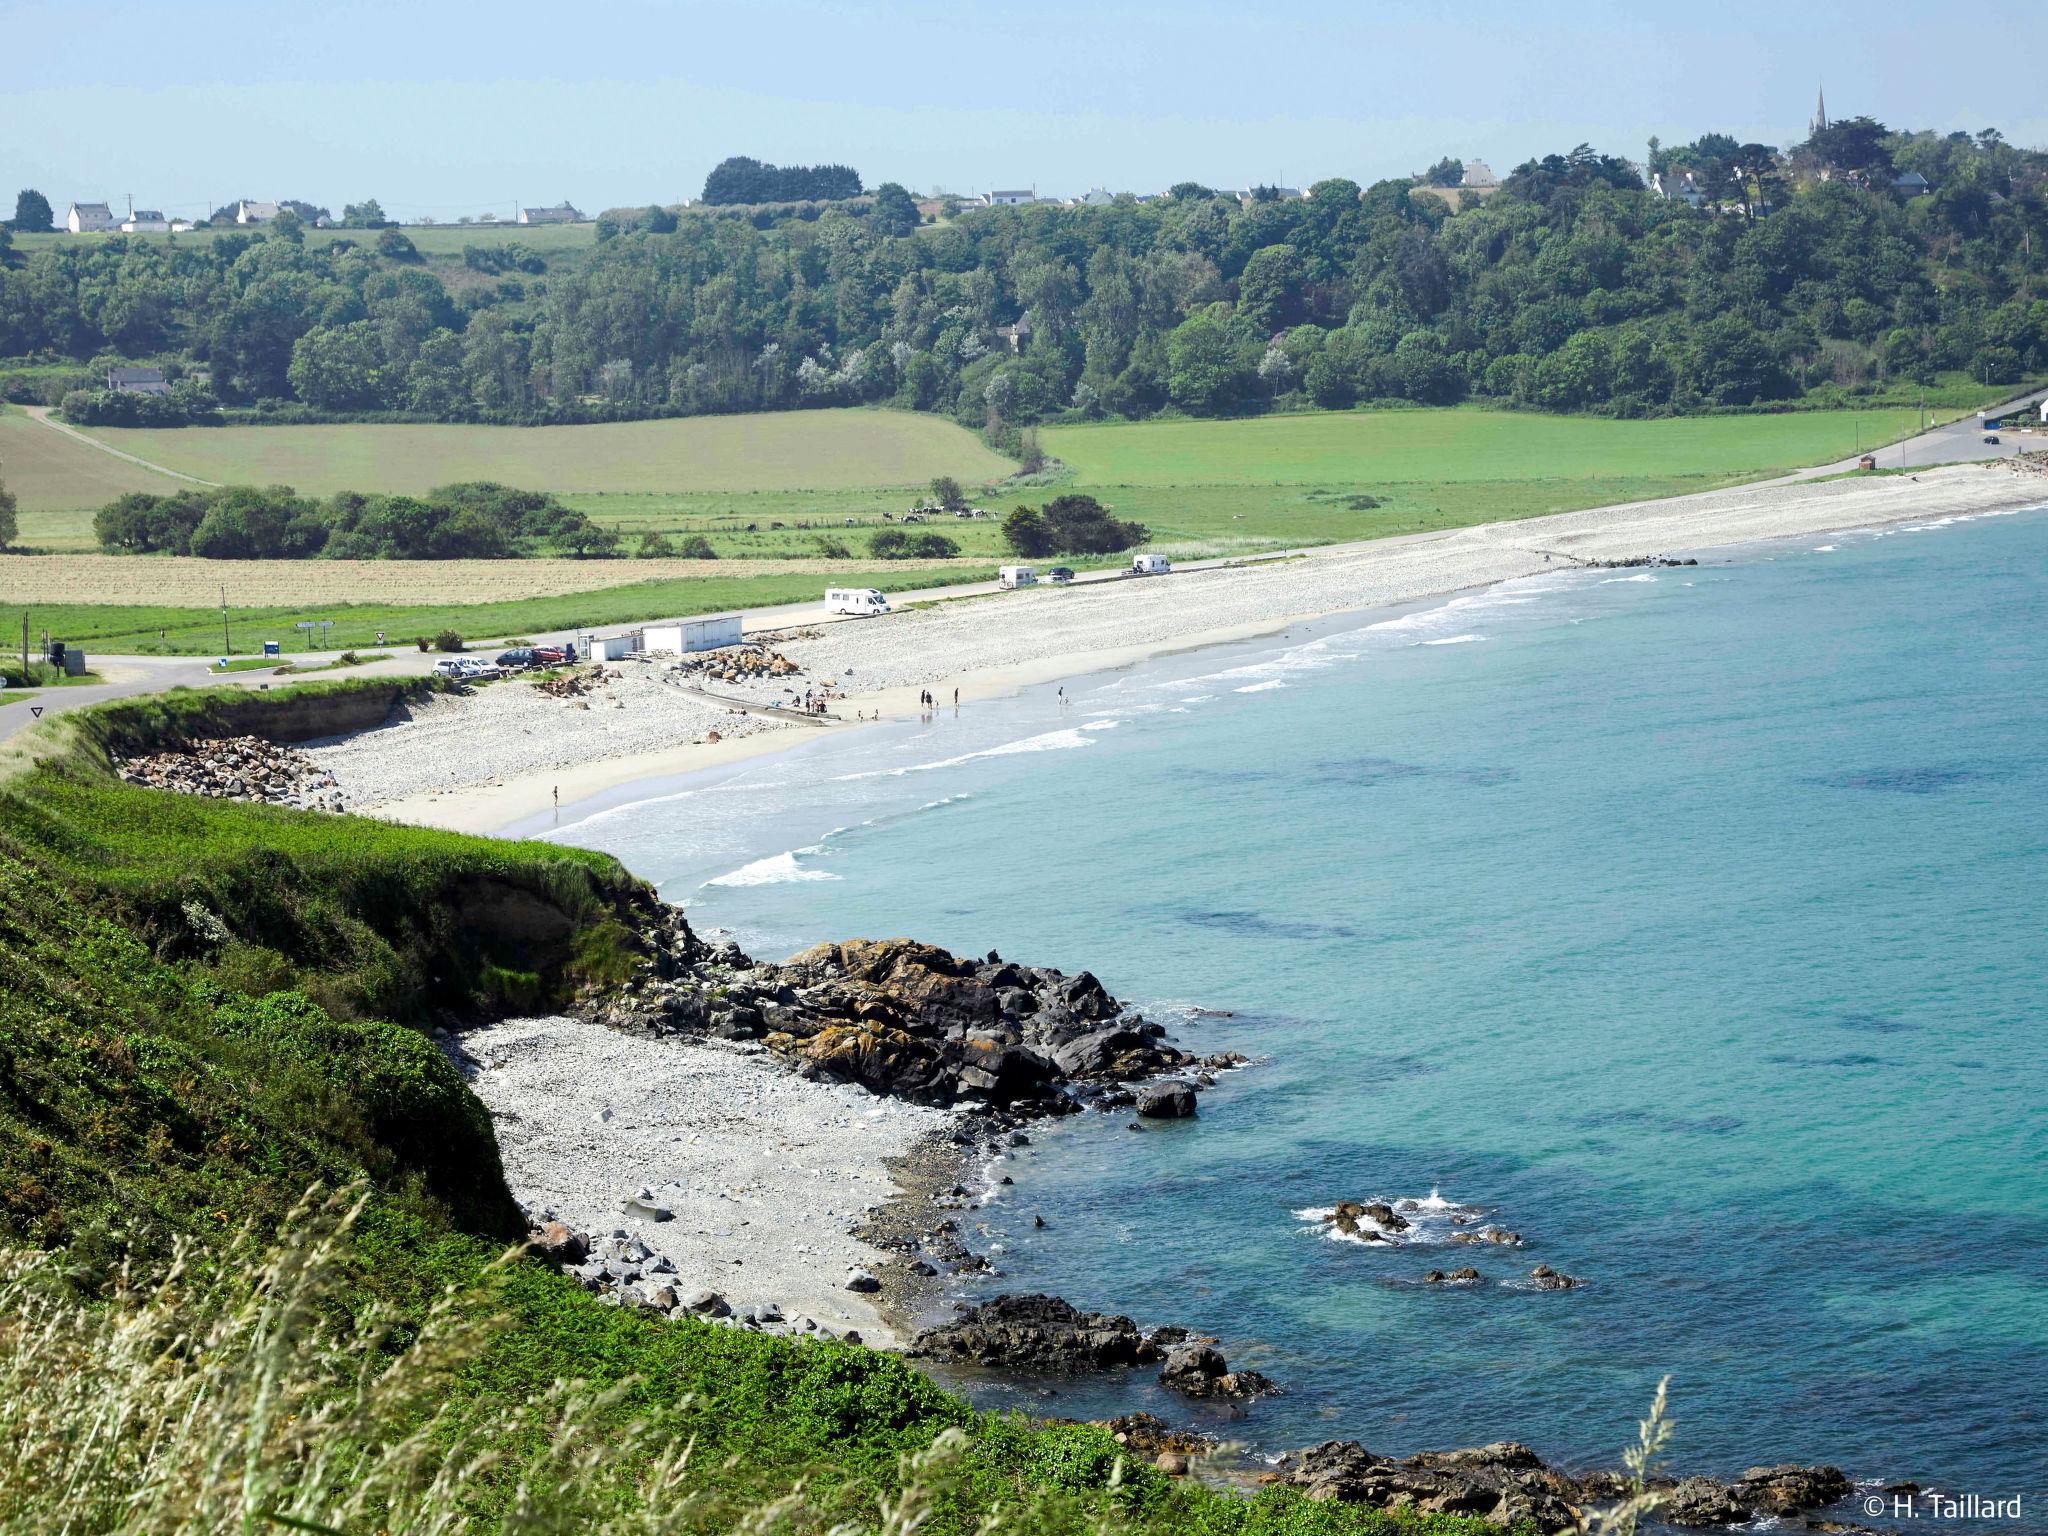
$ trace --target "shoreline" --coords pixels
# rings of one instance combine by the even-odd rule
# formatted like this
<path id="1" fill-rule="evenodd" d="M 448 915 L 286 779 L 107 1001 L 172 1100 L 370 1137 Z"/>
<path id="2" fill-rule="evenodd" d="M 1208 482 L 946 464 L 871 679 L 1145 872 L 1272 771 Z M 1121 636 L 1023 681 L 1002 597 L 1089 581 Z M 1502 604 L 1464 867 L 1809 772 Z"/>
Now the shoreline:
<path id="1" fill-rule="evenodd" d="M 842 1295 L 804 1307 L 837 1329 L 855 1323 L 866 1342 L 899 1348 L 936 1317 L 960 1281 L 987 1267 L 972 1252 L 970 1214 L 986 1196 L 1014 1126 L 999 1114 L 957 1106 L 938 1111 L 907 1145 L 849 1144 L 842 1169 L 863 1179 L 878 1174 L 892 1189 L 836 1230 L 884 1284 L 874 1295 Z M 431 823 L 471 831 L 501 831 L 548 814 L 550 785 L 575 786 L 559 825 L 567 826 L 609 803 L 631 803 L 654 791 L 657 779 L 693 776 L 827 740 L 849 728 L 851 722 L 827 729 L 779 728 L 716 743 L 695 743 L 595 760 L 566 770 L 385 803 L 374 814 L 431 811 Z M 1117 647 L 1056 649 L 1001 665 L 961 670 L 928 685 L 908 681 L 845 696 L 843 709 L 878 710 L 897 721 L 914 718 L 921 685 L 939 692 L 958 685 L 963 703 L 1010 695 L 1024 689 L 1176 654 L 1262 638 L 1300 623 L 1424 604 L 1522 577 L 1570 568 L 1541 560 L 1536 563 L 1496 573 L 1349 607 L 1308 609 L 1217 628 L 1186 630 Z M 2010 494 L 1973 496 L 1964 505 L 1911 503 L 1893 491 L 1879 517 L 1864 498 L 1826 497 L 1809 524 L 1748 531 L 1753 519 L 1736 517 L 1693 530 L 1709 536 L 1647 552 L 1718 551 L 1788 539 L 2034 509 L 2044 503 L 2036 480 L 2003 474 L 1991 486 Z M 911 1270 L 920 1250 L 907 1242 L 929 1238 L 948 1220 L 957 1222 L 964 1259 L 928 1276 Z M 810 648 L 836 659 L 849 655 L 848 642 L 888 641 L 887 626 L 847 626 L 854 634 L 785 641 L 794 656 Z M 1427 547 L 1454 542 L 1469 555 L 1470 533 L 1525 532 L 1543 525 L 1549 533 L 1573 539 L 1590 514 L 1565 514 L 1558 518 L 1447 535 Z M 793 1120 L 845 1087 L 825 1088 L 761 1061 L 760 1069 L 780 1076 L 790 1087 Z M 669 1039 L 658 1046 L 680 1062 L 721 1048 Z M 1600 525 L 1585 533 L 1587 539 L 1646 539 L 1640 528 Z M 756 1225 L 776 1226 L 801 1204 L 753 1216 Z M 1624 552 L 1576 557 L 1574 563 L 1643 558 Z M 859 676 L 876 664 L 868 653 L 851 651 Z M 832 1283 L 821 1262 L 809 1279 L 820 1286 Z M 957 1390 L 961 1384 L 941 1369 L 937 1378 Z M 1048 959 L 1085 965 L 1086 955 Z M 949 605 L 991 612 L 989 604 Z M 844 1304 L 838 1315 L 829 1310 L 830 1299 Z M 786 1197 L 803 1202 L 804 1192 L 791 1190 Z M 1852 515 L 1819 517 L 1824 509 Z"/>
<path id="2" fill-rule="evenodd" d="M 1926 521 L 2029 510 L 2048 503 L 2048 476 L 1964 464 L 1910 476 L 1764 485 L 1446 531 L 1276 562 L 1067 589 L 1044 587 L 908 610 L 877 623 L 767 632 L 763 638 L 819 683 L 837 688 L 833 709 L 901 723 L 918 719 L 920 692 L 970 704 L 1191 651 L 1257 640 L 1302 623 L 1381 612 L 1562 570 Z M 695 776 L 830 740 L 869 722 L 841 719 L 820 728 L 750 716 L 740 735 L 705 741 L 705 727 L 731 717 L 701 702 L 678 726 L 694 738 L 620 751 L 591 750 L 577 723 L 533 722 L 527 732 L 551 732 L 556 765 L 471 775 L 445 787 L 358 798 L 358 813 L 476 835 L 527 836 L 555 832 L 597 812 L 665 792 Z M 758 708 L 796 690 L 756 686 L 733 695 Z M 372 759 L 361 766 L 372 780 L 390 769 Z M 389 758 L 414 755 L 394 739 Z"/>

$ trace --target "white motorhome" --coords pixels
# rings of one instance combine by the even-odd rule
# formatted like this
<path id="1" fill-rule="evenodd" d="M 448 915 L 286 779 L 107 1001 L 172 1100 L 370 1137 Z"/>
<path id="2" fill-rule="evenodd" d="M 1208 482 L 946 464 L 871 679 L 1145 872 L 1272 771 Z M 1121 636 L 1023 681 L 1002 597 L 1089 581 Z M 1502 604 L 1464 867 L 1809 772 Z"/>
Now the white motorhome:
<path id="1" fill-rule="evenodd" d="M 891 611 L 887 597 L 879 589 L 827 589 L 825 604 L 829 612 L 858 616 L 873 616 L 886 614 Z"/>
<path id="2" fill-rule="evenodd" d="M 1034 567 L 1027 565 L 1002 566 L 999 570 L 999 586 L 1004 589 L 1015 589 L 1037 584 L 1037 575 Z"/>
<path id="3" fill-rule="evenodd" d="M 1138 576 L 1168 574 L 1171 569 L 1170 563 L 1166 557 L 1156 554 L 1139 554 L 1134 556 L 1129 570 L 1129 574 Z"/>

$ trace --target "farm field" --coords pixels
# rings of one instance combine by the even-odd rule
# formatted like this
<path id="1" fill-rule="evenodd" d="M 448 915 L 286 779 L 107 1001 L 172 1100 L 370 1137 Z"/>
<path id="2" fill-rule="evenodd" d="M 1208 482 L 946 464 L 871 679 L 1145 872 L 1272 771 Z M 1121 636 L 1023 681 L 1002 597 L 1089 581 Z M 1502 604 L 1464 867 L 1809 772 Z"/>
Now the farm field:
<path id="1" fill-rule="evenodd" d="M 383 630 L 387 647 L 449 628 L 474 641 L 819 600 L 827 583 L 823 574 L 798 569 L 792 573 L 644 581 L 587 591 L 485 602 L 264 604 L 229 593 L 228 632 L 234 655 L 260 652 L 262 640 L 279 641 L 287 655 L 307 645 L 295 623 L 317 617 L 336 621 L 321 643 L 328 649 L 368 649 Z M 25 613 L 32 633 L 43 632 L 85 647 L 89 654 L 218 655 L 222 649 L 222 616 L 216 588 L 213 606 L 33 602 L 7 612 L 7 621 L 17 626 Z M 880 568 L 852 568 L 836 573 L 840 583 L 901 591 L 964 579 L 972 570 L 907 563 Z"/>
<path id="2" fill-rule="evenodd" d="M 1360 487 L 1376 482 L 1566 482 L 1588 478 L 1698 476 L 1749 477 L 1826 462 L 1911 434 L 1920 418 L 1911 406 L 1880 409 L 1655 419 L 1632 421 L 1460 408 L 1321 413 L 1220 421 L 1183 421 L 1048 427 L 1041 434 L 1044 447 L 1090 486 L 1146 486 L 1311 484 Z"/>
<path id="3" fill-rule="evenodd" d="M 20 542 L 37 547 L 95 548 L 91 530 L 91 510 L 129 491 L 172 492 L 182 483 L 102 452 L 37 422 L 15 408 L 0 408 L 0 480 L 17 496 L 21 519 Z"/>
<path id="4" fill-rule="evenodd" d="M 921 485 L 941 473 L 976 482 L 1009 474 L 1015 468 L 958 425 L 939 417 L 892 411 L 843 409 L 543 427 L 361 424 L 158 429 L 106 428 L 93 431 L 95 439 L 154 464 L 216 483 L 289 484 L 302 493 L 323 496 L 342 490 L 416 493 L 456 481 L 487 478 L 531 490 L 562 492 L 722 492 Z"/>

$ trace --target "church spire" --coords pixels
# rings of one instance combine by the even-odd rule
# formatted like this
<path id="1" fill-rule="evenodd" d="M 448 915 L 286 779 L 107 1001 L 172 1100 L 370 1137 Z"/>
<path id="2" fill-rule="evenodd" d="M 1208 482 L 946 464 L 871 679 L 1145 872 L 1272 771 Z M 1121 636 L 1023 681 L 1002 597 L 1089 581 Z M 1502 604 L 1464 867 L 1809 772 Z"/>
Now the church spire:
<path id="1" fill-rule="evenodd" d="M 1818 88 L 1817 93 L 1817 101 L 1815 111 L 1809 123 L 1809 138 L 1818 133 L 1824 131 L 1830 126 L 1825 105 L 1824 88 Z"/>

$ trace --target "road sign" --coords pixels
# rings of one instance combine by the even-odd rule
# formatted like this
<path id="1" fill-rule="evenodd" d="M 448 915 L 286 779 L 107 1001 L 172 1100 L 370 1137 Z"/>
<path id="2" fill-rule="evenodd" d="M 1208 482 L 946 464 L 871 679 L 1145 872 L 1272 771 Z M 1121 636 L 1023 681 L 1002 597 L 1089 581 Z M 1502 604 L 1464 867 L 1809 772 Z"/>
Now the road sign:
<path id="1" fill-rule="evenodd" d="M 39 718 L 44 711 L 44 706 L 31 706 L 31 713 L 34 718 Z"/>

